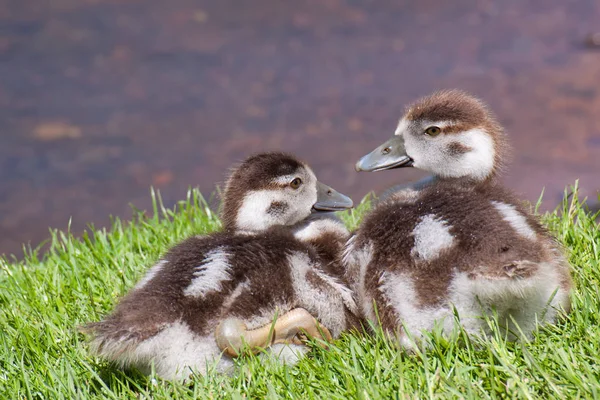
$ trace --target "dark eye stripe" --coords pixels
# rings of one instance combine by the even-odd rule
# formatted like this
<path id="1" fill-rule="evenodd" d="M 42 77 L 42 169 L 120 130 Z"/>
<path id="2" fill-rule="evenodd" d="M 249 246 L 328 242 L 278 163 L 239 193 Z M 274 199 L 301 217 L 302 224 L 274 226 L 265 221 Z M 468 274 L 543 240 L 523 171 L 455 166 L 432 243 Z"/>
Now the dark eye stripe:
<path id="1" fill-rule="evenodd" d="M 280 215 L 286 212 L 289 207 L 287 203 L 277 201 L 273 201 L 267 210 L 267 213 L 271 215 Z"/>
<path id="2" fill-rule="evenodd" d="M 458 155 L 466 153 L 472 150 L 470 147 L 463 144 L 459 142 L 451 142 L 447 147 L 449 153 L 453 155 Z"/>

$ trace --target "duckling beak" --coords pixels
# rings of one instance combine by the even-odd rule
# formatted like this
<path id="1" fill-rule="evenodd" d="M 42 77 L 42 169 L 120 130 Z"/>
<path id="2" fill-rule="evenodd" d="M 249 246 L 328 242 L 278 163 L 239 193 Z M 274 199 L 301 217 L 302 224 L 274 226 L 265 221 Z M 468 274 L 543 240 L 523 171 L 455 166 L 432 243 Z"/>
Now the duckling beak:
<path id="1" fill-rule="evenodd" d="M 362 171 L 370 172 L 405 167 L 411 167 L 413 164 L 413 160 L 407 155 L 404 142 L 404 138 L 401 136 L 394 136 L 378 147 L 370 153 L 364 156 L 356 163 L 355 168 L 357 172 Z"/>
<path id="2" fill-rule="evenodd" d="M 353 207 L 353 201 L 347 196 L 338 192 L 327 185 L 317 182 L 317 202 L 313 205 L 313 209 L 317 211 L 339 211 L 351 208 Z"/>

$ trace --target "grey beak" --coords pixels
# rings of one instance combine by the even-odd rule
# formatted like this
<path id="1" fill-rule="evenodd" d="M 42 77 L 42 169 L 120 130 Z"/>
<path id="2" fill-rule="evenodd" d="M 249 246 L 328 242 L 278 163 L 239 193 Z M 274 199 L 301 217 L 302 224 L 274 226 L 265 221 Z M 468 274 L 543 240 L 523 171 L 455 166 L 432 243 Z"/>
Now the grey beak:
<path id="1" fill-rule="evenodd" d="M 362 171 L 371 172 L 403 167 L 411 167 L 414 161 L 407 155 L 405 147 L 403 136 L 393 136 L 393 137 L 378 147 L 370 153 L 362 157 L 355 165 L 356 171 Z"/>
<path id="2" fill-rule="evenodd" d="M 313 205 L 313 209 L 317 211 L 338 211 L 348 209 L 353 207 L 353 201 L 348 197 L 336 191 L 330 187 L 319 182 L 317 182 L 317 202 Z"/>

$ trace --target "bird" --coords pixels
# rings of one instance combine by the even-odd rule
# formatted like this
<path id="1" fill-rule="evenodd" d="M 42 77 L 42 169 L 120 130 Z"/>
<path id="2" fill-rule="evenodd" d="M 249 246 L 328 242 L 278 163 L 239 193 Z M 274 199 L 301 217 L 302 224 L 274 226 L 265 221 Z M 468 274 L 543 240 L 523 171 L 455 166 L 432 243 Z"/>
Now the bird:
<path id="1" fill-rule="evenodd" d="M 408 187 L 390 194 L 367 215 L 347 244 L 343 258 L 346 275 L 361 314 L 374 325 L 378 324 L 408 350 L 427 345 L 423 335 L 439 326 L 446 335 L 460 327 L 472 335 L 488 335 L 492 332 L 486 317 L 497 317 L 498 325 L 511 341 L 530 336 L 538 324 L 554 322 L 561 311 L 569 312 L 572 283 L 569 264 L 561 247 L 518 197 L 499 182 L 498 178 L 506 163 L 510 148 L 504 130 L 486 103 L 466 92 L 454 89 L 434 93 L 416 101 L 407 108 L 392 137 L 356 163 L 356 171 L 376 171 L 413 167 L 429 172 L 433 177 L 414 187 Z M 455 325 L 457 313 L 460 325 Z"/>
<path id="2" fill-rule="evenodd" d="M 107 317 L 98 322 L 88 324 L 84 329 L 90 336 L 90 348 L 93 354 L 126 368 L 133 367 L 148 375 L 153 369 L 158 377 L 168 380 L 186 380 L 194 374 L 205 374 L 211 371 L 229 373 L 234 370 L 234 358 L 247 350 L 256 353 L 262 347 L 279 350 L 278 359 L 292 364 L 305 352 L 304 337 L 314 337 L 325 342 L 338 335 L 352 323 L 356 308 L 352 295 L 342 281 L 341 252 L 349 234 L 341 222 L 329 219 L 328 213 L 353 207 L 350 198 L 319 182 L 309 166 L 290 154 L 271 152 L 251 156 L 233 169 L 225 185 L 222 207 L 222 230 L 211 234 L 191 237 L 172 247 L 146 273 Z M 297 351 L 283 351 L 282 346 L 295 347 Z"/>

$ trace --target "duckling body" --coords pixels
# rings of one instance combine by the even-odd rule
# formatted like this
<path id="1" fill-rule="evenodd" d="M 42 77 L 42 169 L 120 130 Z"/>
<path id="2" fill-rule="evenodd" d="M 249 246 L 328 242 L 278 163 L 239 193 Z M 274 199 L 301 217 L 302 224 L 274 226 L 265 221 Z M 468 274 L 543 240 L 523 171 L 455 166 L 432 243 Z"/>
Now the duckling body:
<path id="1" fill-rule="evenodd" d="M 345 262 L 360 308 L 367 319 L 378 323 L 373 304 L 377 306 L 378 318 L 385 330 L 398 332 L 401 344 L 409 348 L 415 346 L 409 336 L 418 339 L 422 333 L 439 325 L 448 333 L 454 328 L 454 309 L 458 312 L 461 324 L 468 333 L 486 332 L 487 324 L 482 316 L 498 315 L 501 326 L 507 328 L 513 337 L 520 335 L 515 325 L 526 335 L 531 334 L 537 322 L 553 322 L 560 309 L 568 309 L 571 283 L 568 264 L 554 241 L 538 221 L 510 192 L 495 180 L 499 159 L 504 156 L 502 132 L 482 104 L 464 93 L 455 91 L 438 93 L 413 105 L 401 121 L 395 137 L 359 162 L 356 169 L 377 170 L 406 165 L 420 166 L 436 175 L 434 179 L 414 189 L 409 188 L 393 193 L 367 216 L 346 249 Z M 430 126 L 443 127 L 433 137 L 423 134 Z"/>
<path id="2" fill-rule="evenodd" d="M 401 325 L 417 338 L 423 330 L 432 330 L 437 322 L 442 325 L 448 333 L 454 325 L 454 307 L 458 311 L 463 327 L 472 334 L 488 327 L 480 316 L 494 313 L 514 331 L 513 319 L 524 333 L 531 333 L 537 320 L 554 321 L 558 308 L 567 307 L 570 282 L 568 267 L 558 249 L 540 224 L 508 192 L 498 187 L 475 188 L 453 184 L 449 185 L 441 184 L 422 189 L 418 192 L 400 192 L 375 209 L 367 218 L 349 245 L 346 262 L 353 267 L 347 274 L 357 277 L 354 286 L 360 298 L 359 303 L 365 316 L 375 323 L 377 319 L 372 302 L 377 303 L 379 320 L 385 329 L 394 330 Z M 407 337 L 401 333 L 400 338 L 407 347 L 412 347 Z"/>
<path id="3" fill-rule="evenodd" d="M 347 327 L 355 306 L 347 288 L 324 269 L 332 263 L 339 262 L 339 256 L 316 248 L 314 242 L 320 232 L 328 235 L 328 229 L 315 229 L 318 220 L 303 222 L 311 213 L 312 206 L 319 204 L 334 208 L 340 205 L 324 202 L 316 194 L 316 179 L 308 167 L 289 156 L 280 154 L 267 154 L 269 162 L 257 166 L 262 182 L 253 181 L 252 158 L 242 165 L 231 177 L 227 187 L 249 181 L 252 189 L 244 191 L 237 187 L 234 195 L 226 189 L 225 207 L 243 217 L 224 215 L 225 227 L 223 232 L 189 238 L 169 250 L 118 305 L 112 314 L 103 321 L 89 325 L 93 334 L 92 347 L 100 356 L 125 366 L 134 366 L 148 373 L 153 365 L 158 375 L 167 379 L 184 379 L 192 372 L 203 374 L 213 367 L 220 372 L 228 372 L 233 366 L 233 359 L 223 352 L 215 338 L 215 329 L 221 321 L 228 319 L 240 320 L 250 330 L 272 323 L 276 314 L 284 314 L 299 307 L 303 308 L 336 336 Z M 332 250 L 339 252 L 348 234 L 343 225 L 328 225 L 336 234 Z M 348 199 L 328 188 L 329 196 L 346 202 L 341 208 L 352 206 Z M 307 187 L 288 190 L 288 182 L 300 178 Z M 245 225 L 239 222 L 253 211 L 257 220 Z M 296 217 L 290 218 L 281 212 L 272 214 L 273 208 L 286 209 Z M 289 202 L 290 193 L 297 194 L 299 201 Z M 236 201 L 239 206 L 231 208 L 231 201 Z M 263 214 L 270 222 L 260 221 Z M 263 171 L 271 169 L 271 177 Z M 297 346 L 297 350 L 303 352 L 303 346 Z M 261 203 L 257 198 L 267 199 Z"/>

